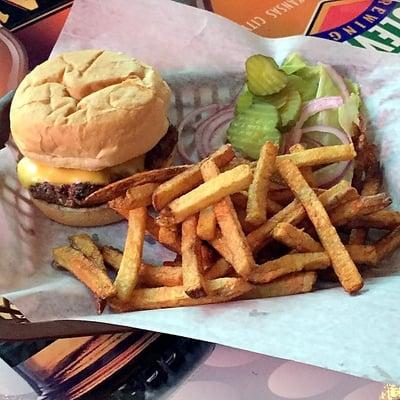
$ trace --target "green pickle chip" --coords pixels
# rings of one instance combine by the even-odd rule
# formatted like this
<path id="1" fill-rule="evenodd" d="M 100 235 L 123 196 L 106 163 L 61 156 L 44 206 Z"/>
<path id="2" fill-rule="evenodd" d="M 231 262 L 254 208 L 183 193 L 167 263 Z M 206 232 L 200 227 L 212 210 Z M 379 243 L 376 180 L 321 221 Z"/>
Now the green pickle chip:
<path id="1" fill-rule="evenodd" d="M 275 61 L 270 57 L 258 54 L 250 57 L 246 60 L 246 64 L 247 84 L 249 89 L 254 95 L 261 96 L 271 95 L 280 91 L 286 86 L 288 78 L 286 74 L 282 71 L 279 68 Z"/>
<path id="2" fill-rule="evenodd" d="M 235 113 L 240 113 L 246 110 L 252 105 L 254 96 L 248 89 L 247 85 L 244 85 L 243 89 L 239 95 L 236 100 L 235 107 Z"/>
<path id="3" fill-rule="evenodd" d="M 279 110 L 280 114 L 281 124 L 282 127 L 287 127 L 285 126 L 291 125 L 297 120 L 301 107 L 302 103 L 302 99 L 299 92 L 294 90 L 288 89 L 284 89 L 287 93 L 287 101 L 284 107 Z"/>

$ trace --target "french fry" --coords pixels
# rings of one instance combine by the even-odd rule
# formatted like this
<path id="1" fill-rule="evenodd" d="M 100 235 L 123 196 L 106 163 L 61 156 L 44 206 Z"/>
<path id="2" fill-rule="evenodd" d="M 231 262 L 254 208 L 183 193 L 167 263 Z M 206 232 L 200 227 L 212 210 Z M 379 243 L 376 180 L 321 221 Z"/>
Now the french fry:
<path id="1" fill-rule="evenodd" d="M 179 254 L 180 254 L 181 250 L 181 240 L 179 235 L 175 230 L 167 234 L 166 230 L 170 228 L 163 226 L 164 232 L 162 231 L 160 226 L 156 222 L 154 218 L 148 215 L 146 222 L 146 232 L 150 234 L 154 239 L 161 242 L 160 240 L 160 229 L 161 231 L 161 236 L 165 235 L 161 239 L 161 240 L 165 240 L 164 241 L 163 245 L 167 248 Z M 170 239 L 175 238 L 175 241 L 170 240 L 166 240 L 166 236 L 168 234 Z M 168 244 L 164 243 L 168 241 Z"/>
<path id="2" fill-rule="evenodd" d="M 208 241 L 214 239 L 216 232 L 216 220 L 214 212 L 211 206 L 200 211 L 199 216 L 197 228 L 197 234 L 200 239 Z"/>
<path id="3" fill-rule="evenodd" d="M 199 163 L 192 166 L 185 171 L 160 185 L 155 191 L 153 195 L 153 205 L 156 210 L 159 211 L 165 207 L 170 202 L 184 194 L 190 191 L 202 182 L 202 178 L 200 170 L 200 167 L 202 163 L 209 159 L 213 160 L 220 168 L 230 162 L 234 157 L 234 153 L 231 145 L 227 145 L 223 146 L 206 159 Z"/>
<path id="4" fill-rule="evenodd" d="M 340 226 L 344 225 L 351 220 L 355 218 L 363 215 L 367 215 L 381 210 L 385 208 L 391 204 L 391 198 L 384 193 L 380 193 L 372 196 L 362 196 L 357 199 L 347 203 L 340 205 L 334 209 L 329 212 L 329 216 L 331 221 L 334 226 Z"/>
<path id="5" fill-rule="evenodd" d="M 221 231 L 217 230 L 216 238 L 209 242 L 218 253 L 230 264 L 234 263 L 232 253 L 227 243 L 222 236 Z"/>
<path id="6" fill-rule="evenodd" d="M 261 149 L 260 154 L 255 170 L 253 180 L 249 187 L 248 194 L 246 222 L 251 224 L 257 226 L 263 223 L 267 220 L 267 194 L 269 190 L 269 181 L 273 171 L 275 168 L 275 160 L 278 153 L 278 147 L 270 142 L 266 142 Z"/>
<path id="7" fill-rule="evenodd" d="M 272 200 L 277 203 L 285 206 L 292 202 L 294 198 L 294 196 L 291 190 L 289 189 L 280 189 L 282 190 L 277 190 L 269 192 L 269 199 Z"/>
<path id="8" fill-rule="evenodd" d="M 173 166 L 155 170 L 140 172 L 124 179 L 112 183 L 103 187 L 92 193 L 85 199 L 84 204 L 86 206 L 91 206 L 105 203 L 124 194 L 129 188 L 142 185 L 148 183 L 160 183 L 168 180 L 177 175 L 182 173 L 192 166 L 181 165 L 183 166 Z"/>
<path id="9" fill-rule="evenodd" d="M 53 249 L 53 257 L 55 264 L 71 272 L 74 276 L 91 290 L 98 299 L 107 299 L 115 295 L 116 291 L 110 279 L 104 270 L 100 269 L 90 260 L 83 255 L 83 253 L 69 246 L 61 246 Z"/>
<path id="10" fill-rule="evenodd" d="M 216 279 L 219 278 L 226 276 L 229 272 L 233 270 L 231 266 L 224 258 L 220 258 L 219 260 L 215 262 L 213 266 L 206 271 L 204 275 L 205 279 L 210 280 Z"/>
<path id="11" fill-rule="evenodd" d="M 239 275 L 245 278 L 250 274 L 251 270 L 255 265 L 255 262 L 252 253 L 242 229 L 235 210 L 229 196 L 219 199 L 220 201 L 213 206 L 214 212 L 224 240 L 230 251 L 230 255 L 232 256 L 231 263 L 233 267 Z M 210 160 L 202 164 L 201 171 L 206 184 L 214 182 L 225 174 L 227 174 L 227 172 L 219 174 L 219 170 L 215 163 L 211 160 Z M 234 171 L 235 169 L 230 170 Z"/>
<path id="12" fill-rule="evenodd" d="M 400 223 L 400 211 L 385 210 L 381 210 L 364 216 L 361 216 L 349 222 L 346 226 L 353 228 L 372 228 L 390 230 L 396 228 Z"/>
<path id="13" fill-rule="evenodd" d="M 256 284 L 261 284 L 270 282 L 277 278 L 294 272 L 298 272 L 304 270 L 310 270 L 325 269 L 331 265 L 331 261 L 326 252 L 319 252 L 317 253 L 305 253 L 289 254 L 260 265 L 253 270 L 249 277 L 249 282 Z"/>
<path id="14" fill-rule="evenodd" d="M 121 263 L 122 257 L 122 253 L 120 250 L 116 249 L 111 246 L 103 246 L 100 251 L 103 258 L 104 262 L 115 270 L 118 271 Z"/>
<path id="15" fill-rule="evenodd" d="M 309 272 L 299 272 L 286 275 L 266 284 L 253 286 L 253 289 L 240 297 L 241 300 L 248 299 L 266 298 L 291 295 L 310 292 L 311 292 L 315 283 L 317 278 L 317 272 L 307 271 Z"/>
<path id="16" fill-rule="evenodd" d="M 289 160 L 279 160 L 277 163 L 277 168 L 305 209 L 316 230 L 321 242 L 328 254 L 332 262 L 332 265 L 343 287 L 350 293 L 354 293 L 360 290 L 363 285 L 363 280 L 350 256 L 346 250 L 330 220 L 326 210 L 317 196 L 304 179 L 299 170 L 293 162 Z"/>
<path id="17" fill-rule="evenodd" d="M 125 194 L 114 199 L 108 202 L 109 207 L 117 211 L 122 209 L 129 210 L 137 208 L 150 206 L 152 203 L 152 195 L 154 191 L 159 185 L 155 183 L 147 183 L 142 185 L 136 186 L 127 190 Z"/>
<path id="18" fill-rule="evenodd" d="M 104 264 L 102 255 L 96 244 L 95 244 L 90 235 L 83 233 L 84 234 L 79 234 L 71 236 L 69 238 L 70 243 L 73 248 L 82 252 L 84 256 L 91 260 L 98 268 L 105 271 L 106 269 Z"/>
<path id="19" fill-rule="evenodd" d="M 247 239 L 254 253 L 257 252 L 268 243 L 271 239 L 272 232 L 278 223 L 283 222 L 287 222 L 293 225 L 296 225 L 304 219 L 306 215 L 305 209 L 303 207 L 297 200 L 293 200 L 290 204 L 272 217 L 265 223 L 247 235 Z M 351 187 L 349 183 L 345 181 L 341 181 L 336 185 L 320 194 L 318 198 L 326 209 L 331 209 L 341 204 L 352 200 L 359 197 L 357 191 Z"/>
<path id="20" fill-rule="evenodd" d="M 232 202 L 234 205 L 236 210 L 238 210 L 238 208 L 246 210 L 247 206 L 248 196 L 247 192 L 242 191 L 232 194 L 231 197 Z M 267 197 L 266 202 L 267 200 L 267 213 L 274 214 L 278 212 L 283 209 L 283 206 L 275 201 L 274 201 L 270 199 L 266 196 Z"/>
<path id="21" fill-rule="evenodd" d="M 252 178 L 252 173 L 250 167 L 246 165 L 242 165 L 220 174 L 214 178 L 205 182 L 189 192 L 174 200 L 166 207 L 160 213 L 159 221 L 160 225 L 167 225 L 180 223 L 190 216 L 197 213 L 204 208 L 214 204 L 231 194 L 247 188 L 251 182 Z M 213 161 L 211 160 L 201 164 L 201 170 L 205 164 Z"/>
<path id="22" fill-rule="evenodd" d="M 327 146 L 309 149 L 301 152 L 290 154 L 281 155 L 277 157 L 277 161 L 291 160 L 298 168 L 329 164 L 341 161 L 348 161 L 354 159 L 356 155 L 353 144 Z"/>
<path id="23" fill-rule="evenodd" d="M 300 169 L 300 170 L 305 179 L 310 186 L 314 188 L 318 186 L 315 177 L 313 173 L 312 167 L 304 167 Z M 289 152 L 291 154 L 298 153 L 306 150 L 302 144 L 298 143 L 290 147 Z"/>
<path id="24" fill-rule="evenodd" d="M 197 216 L 193 215 L 187 219 L 182 224 L 182 270 L 183 286 L 186 294 L 190 297 L 197 298 L 206 296 L 206 291 L 203 277 L 201 274 L 202 267 L 201 266 L 200 241 L 196 234 L 197 222 Z"/>
<path id="25" fill-rule="evenodd" d="M 346 245 L 345 247 L 348 252 L 350 256 L 356 264 L 376 265 L 378 261 L 378 255 L 376 249 L 374 245 L 357 245 L 354 244 L 350 245 Z"/>
<path id="26" fill-rule="evenodd" d="M 181 238 L 176 226 L 160 226 L 158 233 L 158 241 L 166 247 L 172 249 L 179 245 L 181 242 Z"/>
<path id="27" fill-rule="evenodd" d="M 208 282 L 208 290 L 213 293 L 223 293 L 223 295 L 210 295 L 205 297 L 194 299 L 189 297 L 185 292 L 183 286 L 152 288 L 140 288 L 135 290 L 127 302 L 124 302 L 117 298 L 111 299 L 109 303 L 113 310 L 119 312 L 176 307 L 200 305 L 225 302 L 239 297 L 253 288 L 250 284 L 239 278 L 220 278 Z"/>
<path id="28" fill-rule="evenodd" d="M 122 300 L 126 300 L 130 298 L 139 280 L 139 274 L 141 265 L 142 253 L 147 215 L 147 209 L 143 207 L 129 211 L 128 230 L 124 251 L 120 266 L 114 284 L 116 288 L 118 297 Z"/>
<path id="29" fill-rule="evenodd" d="M 385 257 L 389 255 L 400 246 L 400 225 L 392 231 L 386 235 L 375 244 L 375 246 L 379 262 Z"/>

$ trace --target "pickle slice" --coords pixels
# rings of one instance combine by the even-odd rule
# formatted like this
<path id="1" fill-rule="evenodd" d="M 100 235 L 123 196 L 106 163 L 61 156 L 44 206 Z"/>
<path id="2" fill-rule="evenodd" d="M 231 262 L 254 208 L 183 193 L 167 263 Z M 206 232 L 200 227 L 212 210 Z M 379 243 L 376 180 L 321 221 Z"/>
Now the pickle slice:
<path id="1" fill-rule="evenodd" d="M 237 98 L 235 105 L 235 113 L 240 113 L 246 110 L 252 105 L 254 96 L 248 89 L 247 85 L 244 85 L 244 86 L 241 92 Z"/>
<path id="2" fill-rule="evenodd" d="M 301 107 L 302 103 L 302 99 L 299 92 L 294 90 L 286 89 L 284 90 L 287 91 L 287 101 L 284 107 L 279 110 L 280 114 L 281 124 L 282 128 L 292 124 L 297 120 Z"/>
<path id="3" fill-rule="evenodd" d="M 285 73 L 289 75 L 295 73 L 308 65 L 302 57 L 297 53 L 292 53 L 284 60 L 281 66 L 281 68 Z"/>
<path id="4" fill-rule="evenodd" d="M 283 108 L 288 100 L 286 88 L 284 88 L 284 89 L 277 93 L 276 94 L 264 97 L 263 99 L 272 105 L 279 110 Z"/>
<path id="5" fill-rule="evenodd" d="M 249 57 L 246 61 L 247 84 L 250 91 L 255 95 L 260 96 L 264 96 L 276 93 L 283 89 L 286 85 L 287 81 L 287 75 L 281 71 L 275 61 L 271 58 L 260 54 Z"/>
<path id="6" fill-rule="evenodd" d="M 281 133 L 276 127 L 279 120 L 278 112 L 274 106 L 265 102 L 260 101 L 252 105 L 246 110 L 241 113 L 236 115 L 229 127 L 227 133 L 227 138 L 234 148 L 253 159 L 257 159 L 262 145 L 268 140 L 273 142 L 279 144 L 281 137 Z"/>
<path id="7" fill-rule="evenodd" d="M 294 90 L 299 92 L 303 102 L 309 101 L 315 98 L 317 92 L 319 80 L 315 79 L 311 79 L 308 81 L 296 75 L 290 75 L 288 78 L 287 88 Z"/>

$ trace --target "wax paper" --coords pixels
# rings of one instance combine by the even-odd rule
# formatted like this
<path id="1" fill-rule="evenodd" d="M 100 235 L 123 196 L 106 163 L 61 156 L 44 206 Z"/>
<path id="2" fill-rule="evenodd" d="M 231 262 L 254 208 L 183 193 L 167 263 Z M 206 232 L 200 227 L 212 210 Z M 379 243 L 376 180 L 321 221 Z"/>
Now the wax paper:
<path id="1" fill-rule="evenodd" d="M 70 276 L 51 267 L 51 248 L 67 242 L 68 235 L 79 230 L 55 224 L 44 218 L 31 206 L 26 192 L 19 187 L 15 175 L 15 162 L 9 149 L 0 151 L 0 270 L 0 293 L 11 300 L 33 321 L 75 318 L 107 322 L 192 337 L 270 355 L 294 360 L 382 381 L 400 382 L 400 271 L 398 254 L 369 271 L 365 287 L 358 296 L 349 296 L 339 287 L 297 296 L 197 307 L 118 314 L 106 313 L 98 317 L 91 294 Z M 109 3 L 90 0 L 75 0 L 70 16 L 52 54 L 68 50 L 95 48 L 123 51 L 157 67 L 170 84 L 174 94 L 170 118 L 175 124 L 193 108 L 216 102 L 226 103 L 232 100 L 243 81 L 243 65 L 247 56 L 256 53 L 268 54 L 280 61 L 290 52 L 297 51 L 310 60 L 328 63 L 361 84 L 368 117 L 368 131 L 377 144 L 384 169 L 385 181 L 397 208 L 400 200 L 398 179 L 400 140 L 399 135 L 400 65 L 398 56 L 363 50 L 314 38 L 295 37 L 270 40 L 262 38 L 219 16 L 164 0 L 115 0 Z M 121 223 L 112 226 L 85 230 L 97 235 L 99 242 L 122 248 L 127 224 Z M 144 261 L 158 263 L 174 256 L 148 238 L 144 250 Z"/>

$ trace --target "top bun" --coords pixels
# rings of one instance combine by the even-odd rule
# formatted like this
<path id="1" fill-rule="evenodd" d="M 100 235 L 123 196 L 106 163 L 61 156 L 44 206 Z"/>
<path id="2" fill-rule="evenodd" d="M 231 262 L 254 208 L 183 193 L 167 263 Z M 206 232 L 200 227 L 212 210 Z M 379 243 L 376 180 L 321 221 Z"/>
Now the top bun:
<path id="1" fill-rule="evenodd" d="M 25 77 L 16 91 L 10 110 L 11 132 L 16 144 L 24 156 L 57 167 L 97 170 L 116 165 L 144 154 L 157 144 L 168 128 L 167 113 L 170 101 L 170 90 L 157 71 L 135 59 L 121 53 L 99 50 L 84 50 L 64 53 L 39 65 Z"/>

